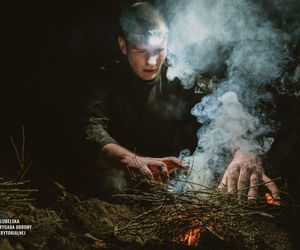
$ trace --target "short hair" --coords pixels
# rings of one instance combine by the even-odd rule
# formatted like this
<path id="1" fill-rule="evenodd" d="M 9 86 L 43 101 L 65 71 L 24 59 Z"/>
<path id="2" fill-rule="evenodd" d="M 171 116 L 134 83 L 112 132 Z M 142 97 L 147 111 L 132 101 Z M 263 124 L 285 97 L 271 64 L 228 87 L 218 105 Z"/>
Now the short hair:
<path id="1" fill-rule="evenodd" d="M 120 23 L 122 32 L 122 36 L 126 39 L 125 40 L 131 43 L 145 43 L 148 39 L 149 36 L 153 36 L 160 37 L 160 39 L 165 39 L 167 36 L 167 32 L 168 30 L 166 22 L 162 14 L 158 10 L 154 8 L 154 6 L 147 2 L 139 2 L 132 5 L 128 9 L 123 9 L 122 13 L 120 17 Z"/>

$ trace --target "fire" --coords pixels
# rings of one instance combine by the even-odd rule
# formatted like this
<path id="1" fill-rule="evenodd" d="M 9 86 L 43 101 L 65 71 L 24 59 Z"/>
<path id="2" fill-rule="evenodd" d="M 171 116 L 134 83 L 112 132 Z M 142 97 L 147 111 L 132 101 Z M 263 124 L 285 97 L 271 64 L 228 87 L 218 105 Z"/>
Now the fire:
<path id="1" fill-rule="evenodd" d="M 201 231 L 200 227 L 199 226 L 199 221 L 195 220 L 194 219 L 191 223 L 191 228 L 188 229 L 184 234 L 180 235 L 178 242 L 178 243 L 190 246 L 197 246 Z M 274 199 L 271 194 L 267 193 L 265 195 L 266 202 L 271 205 L 279 206 L 281 205 L 279 200 L 278 199 Z M 187 216 L 182 214 L 183 215 L 179 215 L 178 218 L 184 218 Z"/>
<path id="2" fill-rule="evenodd" d="M 190 228 L 185 234 L 180 237 L 179 242 L 179 243 L 191 246 L 197 246 L 198 240 L 200 236 L 200 228 Z"/>
<path id="3" fill-rule="evenodd" d="M 271 194 L 267 193 L 265 194 L 266 202 L 271 205 L 279 206 L 281 205 L 279 200 L 273 198 Z"/>
<path id="4" fill-rule="evenodd" d="M 191 222 L 191 226 L 193 226 L 192 228 L 188 229 L 186 233 L 185 233 L 179 237 L 179 242 L 180 244 L 184 244 L 190 246 L 197 246 L 200 235 L 201 229 L 198 227 L 199 223 L 197 220 L 195 220 Z"/>

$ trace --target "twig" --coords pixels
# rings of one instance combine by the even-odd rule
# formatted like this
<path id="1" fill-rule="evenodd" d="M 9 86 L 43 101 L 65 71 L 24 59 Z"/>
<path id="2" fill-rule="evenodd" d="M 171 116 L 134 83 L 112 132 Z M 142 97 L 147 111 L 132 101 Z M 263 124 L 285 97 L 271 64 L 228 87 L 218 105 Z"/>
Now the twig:
<path id="1" fill-rule="evenodd" d="M 24 163 L 25 147 L 25 133 L 23 123 L 21 127 L 22 131 L 22 150 L 21 154 L 22 152 L 21 163 L 22 161 L 21 170 L 25 169 L 24 168 Z"/>
<path id="2" fill-rule="evenodd" d="M 8 181 L 1 183 L 0 182 L 0 187 L 3 186 L 16 186 L 23 185 L 30 182 L 30 180 L 22 181 L 18 182 L 14 181 L 10 180 L 12 181 Z"/>
<path id="3" fill-rule="evenodd" d="M 22 161 L 21 161 L 19 153 L 15 143 L 12 137 L 10 137 L 11 142 L 15 151 L 18 161 L 20 165 L 21 169 L 23 168 Z"/>
<path id="4" fill-rule="evenodd" d="M 224 237 L 223 237 L 218 234 L 213 230 L 209 227 L 208 226 L 204 226 L 206 230 L 207 230 L 218 238 L 223 241 L 225 241 Z"/>

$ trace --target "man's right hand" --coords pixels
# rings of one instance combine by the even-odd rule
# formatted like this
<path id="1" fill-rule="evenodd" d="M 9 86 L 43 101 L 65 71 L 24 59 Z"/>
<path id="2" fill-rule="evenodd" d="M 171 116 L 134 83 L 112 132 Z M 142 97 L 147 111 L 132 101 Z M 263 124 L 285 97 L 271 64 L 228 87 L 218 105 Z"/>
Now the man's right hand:
<path id="1" fill-rule="evenodd" d="M 175 157 L 154 158 L 146 157 L 139 156 L 132 154 L 131 158 L 127 161 L 126 165 L 131 173 L 137 177 L 140 178 L 159 182 L 160 183 L 168 184 L 170 180 L 169 174 L 173 172 L 178 169 L 186 170 L 184 165 L 183 165 L 182 161 Z"/>
<path id="2" fill-rule="evenodd" d="M 132 176 L 145 180 L 156 181 L 160 183 L 168 184 L 170 179 L 169 174 L 179 169 L 186 170 L 186 168 L 181 160 L 175 157 L 154 158 L 148 157 L 139 156 L 133 153 L 121 146 L 117 144 L 110 143 L 104 146 L 102 152 L 103 150 L 105 160 L 103 162 L 103 154 L 99 160 L 99 165 L 106 166 L 121 168 L 123 171 L 128 170 Z"/>

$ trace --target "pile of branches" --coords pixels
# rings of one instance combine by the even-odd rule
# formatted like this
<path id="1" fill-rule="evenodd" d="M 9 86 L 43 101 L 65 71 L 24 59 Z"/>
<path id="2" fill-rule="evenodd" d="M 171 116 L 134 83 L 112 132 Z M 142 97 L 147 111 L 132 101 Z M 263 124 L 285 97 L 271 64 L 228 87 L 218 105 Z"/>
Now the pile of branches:
<path id="1" fill-rule="evenodd" d="M 5 178 L 0 177 L 0 209 L 3 211 L 7 211 L 11 210 L 14 211 L 23 210 L 31 204 L 34 200 L 31 196 L 32 193 L 38 191 L 35 189 L 30 189 L 25 187 L 26 183 L 30 181 L 21 181 L 9 180 Z"/>
<path id="2" fill-rule="evenodd" d="M 173 242 L 181 244 L 186 244 L 185 239 L 187 232 L 196 231 L 200 232 L 200 237 L 194 246 L 200 243 L 205 237 L 209 235 L 225 244 L 234 242 L 235 246 L 241 246 L 245 249 L 253 249 L 255 244 L 262 246 L 264 237 L 256 226 L 256 222 L 260 224 L 261 218 L 275 218 L 282 210 L 282 206 L 273 206 L 266 203 L 265 197 L 260 197 L 255 204 L 251 203 L 246 200 L 238 200 L 235 195 L 229 194 L 219 189 L 213 189 L 205 188 L 195 191 L 188 191 L 181 193 L 171 192 L 159 186 L 155 186 L 150 192 L 136 191 L 131 190 L 130 193 L 115 195 L 123 200 L 142 208 L 142 212 L 135 217 L 122 222 L 115 227 L 115 235 L 124 236 L 134 239 L 138 239 L 139 243 L 144 243 L 150 240 L 156 239 L 165 242 Z"/>

